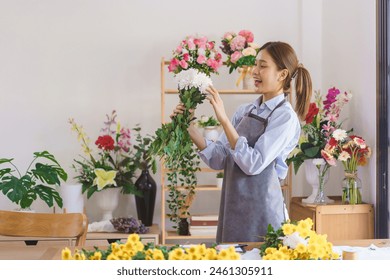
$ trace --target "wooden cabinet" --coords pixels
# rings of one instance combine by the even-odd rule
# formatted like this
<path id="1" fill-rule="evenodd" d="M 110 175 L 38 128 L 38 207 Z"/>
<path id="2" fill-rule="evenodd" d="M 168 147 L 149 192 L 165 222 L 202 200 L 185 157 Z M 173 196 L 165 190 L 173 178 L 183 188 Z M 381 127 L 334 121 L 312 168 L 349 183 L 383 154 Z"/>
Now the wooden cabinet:
<path id="1" fill-rule="evenodd" d="M 302 198 L 300 197 L 295 197 L 291 199 L 290 220 L 295 221 L 310 218 L 313 220 L 315 231 L 320 234 L 327 234 L 329 241 L 338 240 L 369 239 L 374 238 L 374 209 L 372 204 L 359 204 L 355 205 L 343 204 L 340 197 L 331 197 L 336 201 L 333 203 L 324 205 L 306 204 L 301 202 Z"/>
<path id="2" fill-rule="evenodd" d="M 167 222 L 166 200 L 168 189 L 166 185 L 166 174 L 170 171 L 164 167 L 163 162 L 161 162 L 161 204 L 161 241 L 164 245 L 167 240 L 175 240 L 202 239 L 215 240 L 216 236 L 210 236 L 206 235 L 198 236 L 190 235 L 192 236 L 180 236 L 172 229 L 168 229 Z M 162 58 L 161 63 L 161 123 L 165 123 L 167 118 L 166 105 L 166 95 L 178 94 L 178 89 L 166 88 L 166 68 L 169 62 Z M 289 204 L 291 196 L 291 186 L 292 168 L 290 167 L 287 178 L 283 181 L 282 186 L 283 195 L 284 195 L 287 207 L 289 210 Z M 219 89 L 219 93 L 222 95 L 230 95 L 234 96 L 247 94 L 254 95 L 259 95 L 252 90 L 226 89 Z M 213 192 L 222 190 L 215 185 L 198 185 L 196 188 L 196 192 Z M 209 173 L 211 172 L 216 173 L 220 171 L 207 168 L 200 168 L 199 175 L 202 173 Z M 191 214 L 196 214 L 194 210 L 190 209 Z M 215 210 L 217 212 L 219 208 L 218 205 Z"/>

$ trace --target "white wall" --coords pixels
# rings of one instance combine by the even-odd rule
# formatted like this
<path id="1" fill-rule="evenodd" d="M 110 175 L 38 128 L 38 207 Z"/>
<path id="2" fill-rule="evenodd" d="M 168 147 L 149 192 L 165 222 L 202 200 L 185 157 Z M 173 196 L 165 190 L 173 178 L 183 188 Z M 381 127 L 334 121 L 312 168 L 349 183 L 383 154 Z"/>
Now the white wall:
<path id="1" fill-rule="evenodd" d="M 27 167 L 34 151 L 46 149 L 54 154 L 72 178 L 74 174 L 69 165 L 82 151 L 67 121 L 71 116 L 83 126 L 92 140 L 98 135 L 106 114 L 116 109 L 122 124 L 131 126 L 141 122 L 144 132 L 153 133 L 160 124 L 160 61 L 162 56 L 169 57 L 176 46 L 186 35 L 202 34 L 218 42 L 225 31 L 248 29 L 254 32 L 256 41 L 260 44 L 270 40 L 280 40 L 290 42 L 293 47 L 299 47 L 298 1 L 269 1 L 247 0 L 244 7 L 239 7 L 236 1 L 184 1 L 180 0 L 160 1 L 120 0 L 116 1 L 92 0 L 79 1 L 51 0 L 30 1 L 26 0 L 0 0 L 0 117 L 2 124 L 0 157 L 13 157 L 17 165 L 23 170 Z M 129 197 L 122 205 L 118 215 L 135 214 L 133 197 Z M 215 77 L 217 88 L 232 86 L 237 76 Z M 226 102 L 230 113 L 243 99 L 236 97 Z M 16 208 L 4 197 L 0 195 L 0 207 L 8 209 Z M 91 220 L 98 219 L 91 203 L 86 207 Z M 158 196 L 155 217 L 159 219 L 160 200 Z M 36 202 L 33 207 L 44 211 L 47 207 Z M 159 183 L 159 173 L 155 177 Z"/>
<path id="2" fill-rule="evenodd" d="M 346 105 L 344 115 L 346 127 L 354 128 L 355 134 L 362 136 L 371 147 L 373 152 L 367 166 L 359 167 L 358 173 L 363 182 L 363 200 L 375 204 L 376 172 L 376 67 L 376 1 L 358 0 L 325 0 L 323 4 L 323 35 L 322 39 L 323 45 L 323 76 L 322 83 L 325 89 L 336 85 L 341 90 L 350 91 L 353 95 L 350 103 Z M 338 194 L 340 190 L 340 184 L 343 174 L 342 165 L 332 169 L 331 179 L 327 186 L 332 194 Z"/>
<path id="3" fill-rule="evenodd" d="M 247 0 L 242 8 L 236 1 L 193 1 L 173 0 L 163 1 L 119 0 L 115 1 L 101 0 L 70 1 L 60 0 L 0 0 L 0 117 L 3 131 L 0 143 L 0 157 L 13 157 L 17 165 L 23 170 L 29 164 L 33 152 L 46 149 L 54 154 L 72 178 L 74 174 L 69 165 L 82 151 L 67 121 L 71 116 L 84 127 L 92 140 L 98 135 L 106 114 L 115 108 L 122 123 L 131 127 L 140 122 L 145 133 L 153 133 L 160 125 L 160 61 L 163 56 L 169 58 L 171 52 L 185 35 L 198 34 L 205 35 L 218 42 L 225 31 L 238 31 L 245 28 L 254 31 L 256 43 L 262 44 L 271 40 L 288 41 L 296 50 L 300 60 L 311 72 L 315 88 L 327 89 L 329 83 L 353 90 L 354 95 L 352 106 L 353 125 L 373 146 L 375 141 L 375 108 L 368 107 L 368 115 L 358 114 L 366 104 L 362 94 L 375 95 L 375 22 L 374 5 L 371 1 L 273 0 Z M 298 196 L 308 195 L 310 191 L 301 171 L 294 178 L 293 195 Z M 224 69 L 219 77 L 214 77 L 216 88 L 234 87 L 236 75 L 229 76 Z M 125 197 L 116 215 L 136 215 L 133 197 Z M 232 113 L 238 104 L 254 98 L 242 96 L 224 97 L 228 113 Z M 375 163 L 371 160 L 369 168 L 364 168 L 365 176 L 364 181 L 374 186 Z M 210 196 L 209 200 L 195 203 L 197 208 L 207 211 L 217 202 L 219 196 Z M 91 199 L 86 205 L 91 222 L 99 218 Z M 4 196 L 0 195 L 0 209 L 16 208 Z M 159 223 L 161 200 L 158 192 L 155 214 L 155 221 Z M 34 208 L 47 211 L 46 207 L 40 203 L 34 203 Z M 173 98 L 167 105 L 170 111 L 177 101 Z M 334 187 L 331 194 L 340 194 L 339 188 Z M 344 23 L 343 28 L 338 25 L 343 18 L 347 18 Z M 199 112 L 209 110 L 204 103 Z M 366 9 L 370 10 L 362 18 L 361 13 Z M 363 196 L 372 198 L 366 190 Z M 158 184 L 160 174 L 154 176 Z"/>

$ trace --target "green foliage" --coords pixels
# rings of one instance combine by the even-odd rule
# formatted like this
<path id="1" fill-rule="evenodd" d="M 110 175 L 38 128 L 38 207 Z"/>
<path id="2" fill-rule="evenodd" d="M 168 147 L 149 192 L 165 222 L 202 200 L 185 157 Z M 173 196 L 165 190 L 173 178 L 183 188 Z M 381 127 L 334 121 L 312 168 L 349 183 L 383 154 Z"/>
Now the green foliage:
<path id="1" fill-rule="evenodd" d="M 216 178 L 223 178 L 224 176 L 224 172 L 219 172 L 216 174 Z"/>
<path id="2" fill-rule="evenodd" d="M 284 236 L 283 231 L 281 227 L 277 230 L 274 229 L 271 224 L 269 224 L 267 229 L 267 233 L 265 237 L 264 238 L 264 242 L 260 247 L 260 255 L 263 256 L 265 255 L 265 250 L 270 247 L 275 248 L 279 248 L 280 245 L 282 245 L 282 240 L 279 238 Z"/>
<path id="3" fill-rule="evenodd" d="M 225 62 L 225 64 L 229 69 L 229 74 L 230 74 L 236 69 L 240 67 L 247 66 L 255 66 L 256 64 L 256 57 L 252 55 L 247 55 L 249 56 L 243 56 L 239 59 L 238 59 L 236 63 L 232 63 L 229 59 L 229 61 Z"/>
<path id="4" fill-rule="evenodd" d="M 9 168 L 4 168 L 0 169 L 0 190 L 13 202 L 17 204 L 22 208 L 29 208 L 31 205 L 38 197 L 44 201 L 49 207 L 53 207 L 55 201 L 59 207 L 63 208 L 63 201 L 59 194 L 53 186 L 60 186 L 60 180 L 65 182 L 67 179 L 67 174 L 61 167 L 53 155 L 46 151 L 34 153 L 34 158 L 27 169 L 24 175 L 21 174 L 16 166 L 12 163 L 13 159 L 0 159 L 0 164 L 9 164 L 15 169 Z M 34 162 L 41 159 L 45 159 L 51 163 L 36 162 L 35 168 L 30 170 L 31 167 Z M 12 174 L 16 171 L 18 176 Z"/>
<path id="5" fill-rule="evenodd" d="M 170 212 L 168 215 L 171 221 L 175 223 L 175 229 L 181 217 L 186 217 L 190 215 L 189 211 L 189 207 L 191 203 L 191 198 L 194 196 L 197 183 L 196 173 L 199 169 L 200 161 L 190 136 L 187 130 L 192 117 L 189 110 L 197 108 L 197 105 L 203 103 L 205 96 L 197 88 L 193 87 L 189 89 L 184 89 L 179 91 L 179 96 L 186 109 L 183 113 L 173 117 L 172 122 L 164 124 L 156 132 L 156 136 L 149 149 L 151 155 L 160 157 L 164 162 L 165 167 L 170 171 L 167 174 L 169 192 L 167 201 Z M 177 189 L 179 185 L 182 189 Z"/>

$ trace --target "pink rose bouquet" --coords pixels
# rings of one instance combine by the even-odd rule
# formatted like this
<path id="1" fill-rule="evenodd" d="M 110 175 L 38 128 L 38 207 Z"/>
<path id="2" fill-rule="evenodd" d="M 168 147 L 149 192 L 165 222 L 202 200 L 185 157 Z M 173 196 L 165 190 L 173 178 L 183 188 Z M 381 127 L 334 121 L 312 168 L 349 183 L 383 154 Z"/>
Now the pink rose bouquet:
<path id="1" fill-rule="evenodd" d="M 208 77 L 212 73 L 218 74 L 218 69 L 222 64 L 222 56 L 215 47 L 215 41 L 210 41 L 205 37 L 199 37 L 187 36 L 176 48 L 173 52 L 173 57 L 170 61 L 168 68 L 169 71 L 177 74 L 183 70 L 196 69 L 200 72 L 205 73 Z"/>
<path id="2" fill-rule="evenodd" d="M 242 30 L 237 34 L 233 32 L 229 32 L 225 33 L 222 39 L 222 46 L 220 47 L 223 53 L 227 54 L 227 59 L 224 63 L 229 69 L 229 73 L 231 73 L 236 69 L 240 67 L 247 66 L 252 66 L 256 65 L 256 57 L 259 51 L 260 46 L 254 43 L 254 36 L 252 32 L 248 30 Z"/>

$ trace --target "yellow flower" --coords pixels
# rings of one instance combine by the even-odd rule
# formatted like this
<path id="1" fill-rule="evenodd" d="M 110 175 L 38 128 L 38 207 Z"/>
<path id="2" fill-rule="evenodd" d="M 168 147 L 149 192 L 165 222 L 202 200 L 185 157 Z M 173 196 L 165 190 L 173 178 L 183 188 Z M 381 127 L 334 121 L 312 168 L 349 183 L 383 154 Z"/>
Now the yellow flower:
<path id="1" fill-rule="evenodd" d="M 107 260 L 119 260 L 119 259 L 115 254 L 111 253 L 111 254 L 107 256 Z"/>
<path id="2" fill-rule="evenodd" d="M 153 252 L 153 260 L 163 260 L 165 259 L 163 254 L 161 250 L 157 249 L 154 249 Z"/>
<path id="3" fill-rule="evenodd" d="M 284 235 L 288 235 L 292 234 L 295 230 L 295 228 L 296 226 L 292 224 L 288 223 L 287 223 L 283 225 L 282 228 Z"/>
<path id="4" fill-rule="evenodd" d="M 107 171 L 106 170 L 99 168 L 98 168 L 94 170 L 96 177 L 93 182 L 93 185 L 97 185 L 98 190 L 102 190 L 105 186 L 109 185 L 113 184 L 112 185 L 116 186 L 115 178 L 117 173 L 118 172 L 113 170 Z"/>
<path id="5" fill-rule="evenodd" d="M 65 249 L 63 249 L 61 254 L 62 260 L 72 260 L 72 255 L 70 250 L 67 246 Z"/>
<path id="6" fill-rule="evenodd" d="M 97 252 L 96 251 L 92 257 L 91 255 L 89 259 L 92 260 L 101 260 L 102 256 L 102 253 L 98 251 Z"/>
<path id="7" fill-rule="evenodd" d="M 184 256 L 184 252 L 182 248 L 177 248 L 175 249 L 170 252 L 169 253 L 169 260 L 181 260 Z"/>
<path id="8" fill-rule="evenodd" d="M 295 249 L 297 253 L 302 254 L 306 252 L 307 250 L 306 246 L 304 244 L 300 243 L 296 246 L 296 247 Z"/>
<path id="9" fill-rule="evenodd" d="M 127 242 L 131 243 L 135 243 L 140 241 L 140 238 L 138 234 L 134 233 L 132 235 L 131 233 L 128 237 Z"/>

